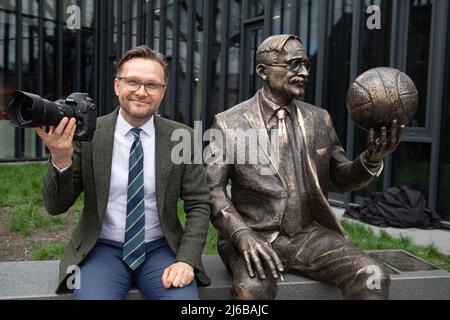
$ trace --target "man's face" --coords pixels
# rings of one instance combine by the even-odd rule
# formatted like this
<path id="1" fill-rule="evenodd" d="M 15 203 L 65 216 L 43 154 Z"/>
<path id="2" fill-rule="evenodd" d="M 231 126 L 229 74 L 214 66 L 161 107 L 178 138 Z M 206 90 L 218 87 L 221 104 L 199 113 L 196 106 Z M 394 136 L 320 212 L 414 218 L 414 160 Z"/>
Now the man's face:
<path id="1" fill-rule="evenodd" d="M 298 40 L 292 39 L 286 42 L 285 47 L 287 53 L 283 52 L 279 53 L 273 64 L 278 64 L 294 66 L 299 65 L 294 69 L 287 67 L 266 65 L 265 70 L 267 77 L 266 81 L 269 88 L 273 95 L 280 97 L 284 100 L 291 101 L 296 98 L 304 95 L 304 87 L 308 80 L 309 72 L 306 67 L 302 66 L 302 62 L 304 63 L 309 62 L 306 51 L 301 43 Z"/>
<path id="2" fill-rule="evenodd" d="M 144 84 L 160 84 L 165 85 L 165 79 L 164 70 L 158 62 L 149 59 L 141 58 L 133 58 L 122 65 L 121 73 L 117 77 L 114 84 L 115 92 L 118 97 L 122 112 L 122 116 L 132 125 L 136 124 L 140 125 L 150 119 L 152 115 L 156 112 L 164 96 L 165 88 L 161 86 L 158 90 L 146 90 Z M 137 90 L 133 90 L 129 83 L 139 83 L 139 81 L 143 84 Z"/>

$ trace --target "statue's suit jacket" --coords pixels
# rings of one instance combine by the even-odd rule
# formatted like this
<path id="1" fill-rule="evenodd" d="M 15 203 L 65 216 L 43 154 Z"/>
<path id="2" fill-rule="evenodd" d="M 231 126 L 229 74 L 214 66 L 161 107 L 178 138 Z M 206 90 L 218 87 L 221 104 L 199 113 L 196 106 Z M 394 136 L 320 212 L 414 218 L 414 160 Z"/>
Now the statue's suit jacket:
<path id="1" fill-rule="evenodd" d="M 244 164 L 230 163 L 226 140 L 235 141 L 242 132 L 232 130 L 238 128 L 244 131 L 252 129 L 267 135 L 262 141 L 270 141 L 261 111 L 258 91 L 253 97 L 230 109 L 215 116 L 213 127 L 222 133 L 224 140 L 218 143 L 219 139 L 214 139 L 210 146 L 210 150 L 212 157 L 207 166 L 207 176 L 212 198 L 212 207 L 211 220 L 220 233 L 219 252 L 230 244 L 230 240 L 234 234 L 240 230 L 250 228 L 269 241 L 278 228 L 287 200 L 287 186 L 274 164 L 274 175 L 261 174 L 261 164 Z M 363 166 L 361 156 L 352 161 L 348 160 L 335 132 L 329 113 L 325 110 L 298 100 L 294 101 L 298 122 L 294 125 L 298 125 L 302 136 L 303 146 L 299 153 L 293 155 L 299 157 L 302 164 L 306 190 L 311 202 L 313 219 L 322 225 L 346 237 L 345 232 L 333 213 L 327 199 L 327 194 L 330 180 L 342 191 L 356 190 L 365 186 L 373 179 L 373 175 Z M 259 144 L 259 153 L 268 158 L 271 164 L 275 163 L 268 151 Z M 227 190 L 227 185 L 231 180 L 231 198 Z M 232 159 L 238 159 L 235 146 Z M 221 155 L 227 155 L 225 161 L 221 160 Z M 260 161 L 265 164 L 269 161 Z"/>
<path id="2" fill-rule="evenodd" d="M 114 129 L 118 113 L 118 109 L 108 115 L 97 119 L 97 128 L 91 142 L 74 142 L 73 165 L 62 173 L 58 173 L 50 162 L 44 179 L 43 190 L 44 203 L 48 212 L 53 215 L 64 213 L 69 209 L 80 194 L 84 190 L 84 207 L 79 224 L 74 231 L 65 251 L 60 264 L 59 283 L 57 293 L 67 289 L 65 281 L 68 275 L 67 270 L 70 266 L 75 266 L 80 264 L 97 242 L 106 211 L 110 182 Z M 193 265 L 199 285 L 207 285 L 211 282 L 204 272 L 201 256 L 206 239 L 210 213 L 210 196 L 206 180 L 203 164 L 174 164 L 171 160 L 172 147 L 179 142 L 171 142 L 171 133 L 176 129 L 188 129 L 193 138 L 193 130 L 182 124 L 155 116 L 155 146 L 156 196 L 157 210 L 162 230 L 171 249 L 176 256 L 177 261 L 182 261 Z M 183 199 L 186 216 L 185 231 L 180 223 L 177 214 L 177 202 L 179 198 Z"/>

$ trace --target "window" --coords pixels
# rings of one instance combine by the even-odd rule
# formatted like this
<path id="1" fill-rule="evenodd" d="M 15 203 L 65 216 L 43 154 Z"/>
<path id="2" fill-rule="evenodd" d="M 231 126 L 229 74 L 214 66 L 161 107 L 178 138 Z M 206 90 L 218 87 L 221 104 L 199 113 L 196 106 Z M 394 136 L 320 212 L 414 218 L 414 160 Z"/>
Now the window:
<path id="1" fill-rule="evenodd" d="M 441 135 L 441 159 L 440 164 L 438 204 L 437 210 L 443 220 L 450 221 L 450 55 L 447 54 L 447 58 L 445 72 L 446 78 L 444 88 L 444 97 L 442 107 L 442 119 L 443 117 Z M 450 48 L 450 33 L 448 33 L 447 48 L 447 53 Z"/>
<path id="2" fill-rule="evenodd" d="M 87 92 L 92 98 L 94 94 L 93 72 L 94 62 L 94 17 L 94 0 L 83 0 L 82 5 L 82 31 L 81 66 L 81 88 L 82 92 Z"/>
<path id="3" fill-rule="evenodd" d="M 333 120 L 336 131 L 341 142 L 345 145 L 347 134 L 347 115 L 345 103 L 346 94 L 349 84 L 350 61 L 351 51 L 351 38 L 353 10 L 353 0 L 332 0 L 331 11 L 332 23 L 331 30 L 328 35 L 326 52 L 327 58 L 327 64 L 325 77 L 324 100 L 323 106 L 329 111 Z"/>
<path id="4" fill-rule="evenodd" d="M 21 70 L 22 76 L 21 90 L 38 94 L 39 86 L 38 71 L 39 63 L 38 56 L 39 52 L 38 33 L 39 4 L 37 0 L 22 0 L 22 34 L 21 38 L 22 46 L 22 50 L 21 54 L 22 64 Z M 21 129 L 23 133 L 22 138 L 21 145 L 23 149 L 23 156 L 30 159 L 36 157 L 36 135 L 31 128 Z"/>
<path id="5" fill-rule="evenodd" d="M 207 129 L 212 123 L 213 116 L 220 112 L 220 78 L 221 72 L 226 72 L 226 70 L 221 70 L 221 62 L 220 64 L 221 55 L 226 54 L 226 51 L 222 52 L 221 41 L 221 28 L 225 27 L 223 11 L 223 1 L 217 1 L 210 0 L 211 5 L 213 5 L 212 14 L 213 28 L 210 55 L 211 71 L 212 71 L 210 87 L 211 91 L 211 101 L 207 109 L 207 117 L 205 125 Z"/>
<path id="6" fill-rule="evenodd" d="M 189 120 L 187 119 L 188 111 L 189 106 L 187 101 L 188 91 L 191 88 L 188 88 L 188 72 L 187 68 L 188 64 L 187 59 L 188 61 L 188 27 L 190 22 L 188 15 L 188 4 L 184 2 L 184 5 L 180 5 L 179 9 L 180 11 L 179 44 L 179 52 L 177 78 L 177 82 L 178 92 L 176 100 L 176 111 L 175 120 L 182 122 L 187 124 Z"/>
<path id="7" fill-rule="evenodd" d="M 44 37 L 43 35 L 44 43 L 44 75 L 43 77 L 45 86 L 44 84 L 43 89 L 44 87 L 43 97 L 49 100 L 56 100 L 59 98 L 57 94 L 57 89 L 55 83 L 55 79 L 57 79 L 56 68 L 57 64 L 56 59 L 56 4 L 55 0 L 45 0 L 44 5 Z"/>
<path id="8" fill-rule="evenodd" d="M 318 2 L 314 0 L 301 0 L 299 4 L 298 3 L 299 9 L 300 27 L 299 34 L 307 52 L 311 63 L 311 69 L 307 86 L 305 92 L 304 100 L 309 103 L 314 104 L 315 102 L 315 90 L 317 66 L 317 52 L 318 30 Z"/>
<path id="9" fill-rule="evenodd" d="M 192 89 L 194 93 L 193 97 L 192 112 L 194 121 L 198 121 L 202 119 L 201 91 L 200 76 L 200 73 L 202 61 L 202 53 L 201 51 L 204 44 L 203 39 L 203 19 L 200 17 L 203 17 L 203 0 L 195 0 L 196 9 L 195 10 L 196 19 L 195 26 L 194 31 L 195 29 L 195 39 L 193 45 L 195 49 L 194 54 L 194 86 Z"/>
<path id="10" fill-rule="evenodd" d="M 391 31 L 392 7 L 392 1 L 386 0 L 365 0 L 363 8 L 363 13 L 361 19 L 358 68 L 358 75 L 370 69 L 378 67 L 388 67 L 390 62 L 389 60 Z M 367 197 L 370 192 L 377 192 L 383 190 L 383 183 L 384 173 L 372 181 L 366 188 L 354 192 L 354 202 L 360 202 L 359 197 Z M 380 15 L 381 29 L 375 29 L 371 30 L 366 27 L 366 21 L 369 16 L 366 12 L 366 8 L 371 5 L 377 5 L 381 8 Z M 355 157 L 367 149 L 368 132 L 355 125 Z"/>
<path id="11" fill-rule="evenodd" d="M 76 73 L 75 69 L 76 65 L 76 56 L 77 52 L 76 47 L 76 30 L 71 30 L 67 28 L 66 22 L 64 19 L 63 30 L 63 47 L 62 45 L 63 57 L 62 59 L 63 63 L 63 69 L 58 72 L 63 72 L 63 96 L 65 97 L 71 94 L 76 89 L 75 87 Z M 71 0 L 63 0 L 63 17 L 67 16 L 66 15 L 66 8 L 75 3 Z"/>
<path id="12" fill-rule="evenodd" d="M 251 18 L 260 16 L 264 15 L 264 0 L 249 0 L 248 3 L 248 18 Z"/>
<path id="13" fill-rule="evenodd" d="M 154 3 L 154 11 L 153 18 L 154 28 L 153 49 L 157 50 L 158 51 L 160 50 L 159 46 L 160 42 L 160 32 L 161 34 L 160 26 L 161 10 L 160 5 L 161 7 L 160 1 L 162 0 L 155 0 Z"/>
<path id="14" fill-rule="evenodd" d="M 241 37 L 241 1 L 237 0 L 233 0 L 230 4 L 230 15 L 229 37 L 228 60 L 228 80 L 227 85 L 228 89 L 227 100 L 227 109 L 235 105 L 239 102 L 239 85 L 240 63 Z"/>
<path id="15" fill-rule="evenodd" d="M 291 0 L 274 0 L 273 3 L 272 29 L 272 34 L 280 34 L 289 33 L 290 27 Z M 298 0 L 293 0 L 296 1 Z"/>
<path id="16" fill-rule="evenodd" d="M 426 195 L 428 195 L 430 168 L 430 163 L 431 145 L 427 143 L 401 142 L 391 158 L 393 162 L 392 175 L 392 185 L 408 185 L 417 190 L 421 191 Z"/>
<path id="17" fill-rule="evenodd" d="M 426 123 L 426 104 L 428 79 L 429 61 L 429 56 L 431 33 L 432 7 L 432 0 L 410 0 L 409 30 L 408 31 L 407 69 L 406 73 L 412 78 L 419 92 L 419 107 L 414 117 L 409 125 L 415 127 L 425 127 Z"/>
<path id="18" fill-rule="evenodd" d="M 16 90 L 16 83 L 17 79 L 15 70 L 16 66 L 16 1 L 10 0 L 0 2 L 0 26 L 0 160 L 13 160 L 15 156 L 15 129 L 11 127 L 7 118 L 7 107 L 11 100 L 11 93 Z"/>

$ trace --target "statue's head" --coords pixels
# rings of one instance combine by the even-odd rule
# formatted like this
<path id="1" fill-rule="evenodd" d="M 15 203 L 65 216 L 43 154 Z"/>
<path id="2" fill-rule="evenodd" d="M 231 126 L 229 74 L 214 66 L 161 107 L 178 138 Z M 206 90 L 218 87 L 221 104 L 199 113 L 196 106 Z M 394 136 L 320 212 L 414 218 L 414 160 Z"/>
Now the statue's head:
<path id="1" fill-rule="evenodd" d="M 256 72 L 265 81 L 265 86 L 271 95 L 278 98 L 282 101 L 291 101 L 296 98 L 304 95 L 304 88 L 307 83 L 310 69 L 308 56 L 302 42 L 297 36 L 288 34 L 270 36 L 264 40 L 258 48 L 256 54 Z"/>

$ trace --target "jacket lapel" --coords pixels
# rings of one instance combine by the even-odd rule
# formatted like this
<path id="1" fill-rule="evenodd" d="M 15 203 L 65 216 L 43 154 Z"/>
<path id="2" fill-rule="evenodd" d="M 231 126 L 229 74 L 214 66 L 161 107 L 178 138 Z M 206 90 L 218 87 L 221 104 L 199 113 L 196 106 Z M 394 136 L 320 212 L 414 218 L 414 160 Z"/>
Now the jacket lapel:
<path id="1" fill-rule="evenodd" d="M 263 151 L 268 158 L 276 174 L 280 180 L 284 183 L 279 172 L 279 167 L 280 159 L 276 159 L 275 155 L 279 154 L 272 149 L 272 145 L 264 122 L 260 108 L 259 94 L 255 94 L 255 96 L 248 101 L 249 110 L 244 113 L 244 116 L 248 121 L 251 127 L 256 131 L 258 138 L 258 143 L 259 149 Z M 261 142 L 267 142 L 267 146 L 263 146 Z M 268 149 L 271 150 L 270 154 L 268 153 Z"/>
<path id="2" fill-rule="evenodd" d="M 297 109 L 297 119 L 299 128 L 307 151 L 302 157 L 305 162 L 306 168 L 305 168 L 309 183 L 308 187 L 311 193 L 310 196 L 315 208 L 314 213 L 316 220 L 323 225 L 331 229 L 340 232 L 343 236 L 347 236 L 341 225 L 335 216 L 331 207 L 320 186 L 316 164 L 316 156 L 314 134 L 314 115 L 307 108 L 303 107 L 302 102 L 296 101 Z"/>
<path id="3" fill-rule="evenodd" d="M 297 120 L 300 131 L 302 138 L 303 143 L 306 151 L 302 156 L 305 162 L 305 168 L 311 184 L 310 187 L 313 187 L 314 191 L 317 192 L 321 190 L 319 182 L 318 174 L 315 161 L 314 129 L 314 118 L 311 112 L 305 108 L 296 100 L 297 112 Z M 318 192 L 321 194 L 323 192 Z"/>
<path id="4" fill-rule="evenodd" d="M 162 220 L 162 215 L 164 208 L 165 191 L 168 183 L 173 166 L 173 163 L 171 159 L 171 154 L 173 142 L 171 140 L 171 136 L 172 130 L 160 117 L 155 115 L 155 159 L 156 193 L 157 211 L 161 222 Z"/>
<path id="5" fill-rule="evenodd" d="M 297 100 L 296 99 L 295 104 L 297 111 L 297 123 L 299 127 L 300 131 L 302 135 L 302 140 L 307 151 L 306 155 L 307 155 L 308 159 L 311 163 L 312 168 L 317 176 L 317 171 L 315 161 L 315 128 L 314 117 L 312 113 L 303 106 L 301 101 Z"/>
<path id="6" fill-rule="evenodd" d="M 104 117 L 97 127 L 92 142 L 92 152 L 93 164 L 95 175 L 95 185 L 97 200 L 98 212 L 101 222 L 106 211 L 108 199 L 110 183 L 112 156 L 114 137 L 114 131 L 119 108 L 117 108 L 116 111 Z"/>

